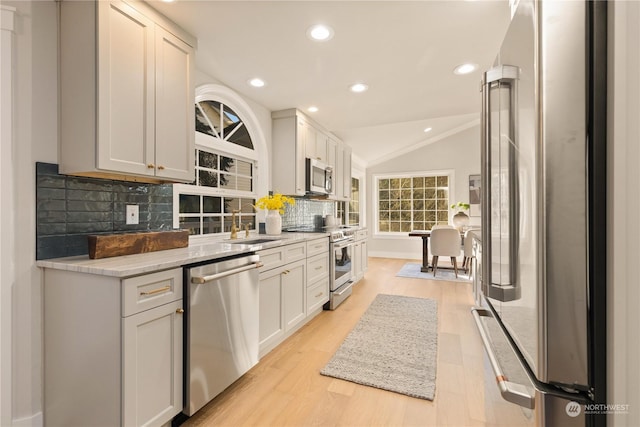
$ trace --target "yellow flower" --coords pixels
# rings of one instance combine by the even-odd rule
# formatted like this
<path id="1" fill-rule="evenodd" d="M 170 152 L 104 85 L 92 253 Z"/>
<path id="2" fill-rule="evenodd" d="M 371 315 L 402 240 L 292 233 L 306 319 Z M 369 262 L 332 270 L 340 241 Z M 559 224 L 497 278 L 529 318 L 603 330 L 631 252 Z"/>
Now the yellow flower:
<path id="1" fill-rule="evenodd" d="M 256 203 L 255 208 L 260 209 L 274 210 L 278 210 L 280 214 L 284 214 L 284 207 L 285 203 L 291 205 L 295 205 L 295 201 L 293 198 L 285 196 L 279 193 L 272 195 L 268 195 L 260 198 Z"/>

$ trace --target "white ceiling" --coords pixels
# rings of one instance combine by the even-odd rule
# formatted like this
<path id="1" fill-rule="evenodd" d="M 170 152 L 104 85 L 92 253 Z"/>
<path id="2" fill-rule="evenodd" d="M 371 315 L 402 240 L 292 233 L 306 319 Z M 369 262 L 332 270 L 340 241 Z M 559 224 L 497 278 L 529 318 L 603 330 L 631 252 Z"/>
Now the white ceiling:
<path id="1" fill-rule="evenodd" d="M 464 128 L 479 117 L 480 105 L 479 84 L 482 70 L 491 66 L 509 22 L 508 0 L 488 1 L 244 1 L 178 0 L 169 4 L 153 0 L 153 6 L 198 38 L 197 68 L 272 111 L 296 107 L 304 111 L 313 104 L 320 110 L 309 115 L 353 147 L 354 152 L 366 165 L 425 144 Z M 328 24 L 336 31 L 332 39 L 321 43 L 306 38 L 307 28 L 318 23 Z M 480 65 L 479 71 L 463 76 L 453 75 L 453 69 L 466 61 Z M 357 80 L 369 84 L 369 91 L 359 94 L 351 93 L 347 88 Z M 268 83 L 259 89 L 248 86 L 247 81 L 258 76 Z M 423 133 L 425 127 L 433 127 L 431 132 Z"/>

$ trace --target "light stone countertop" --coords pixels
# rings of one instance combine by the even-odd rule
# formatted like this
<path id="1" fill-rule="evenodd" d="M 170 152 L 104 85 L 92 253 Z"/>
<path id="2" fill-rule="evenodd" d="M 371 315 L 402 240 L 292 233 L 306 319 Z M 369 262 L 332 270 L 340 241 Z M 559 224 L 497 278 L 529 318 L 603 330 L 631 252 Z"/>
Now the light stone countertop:
<path id="1" fill-rule="evenodd" d="M 197 242 L 190 242 L 189 247 L 138 254 L 98 259 L 90 259 L 88 255 L 42 260 L 35 262 L 38 267 L 123 278 L 182 266 L 265 249 L 327 237 L 329 233 L 291 233 L 283 232 L 280 236 L 252 235 L 244 243 L 234 243 L 246 240 L 242 238 L 234 241 L 228 240 L 201 240 Z M 259 239 L 268 239 L 273 241 L 262 243 L 251 243 Z"/>

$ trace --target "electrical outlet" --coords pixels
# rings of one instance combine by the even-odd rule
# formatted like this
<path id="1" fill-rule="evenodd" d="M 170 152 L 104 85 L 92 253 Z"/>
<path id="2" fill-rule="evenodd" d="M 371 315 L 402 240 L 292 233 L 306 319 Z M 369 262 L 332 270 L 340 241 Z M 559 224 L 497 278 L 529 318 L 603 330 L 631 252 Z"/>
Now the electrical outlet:
<path id="1" fill-rule="evenodd" d="M 126 224 L 139 224 L 139 206 L 137 205 L 126 205 Z"/>

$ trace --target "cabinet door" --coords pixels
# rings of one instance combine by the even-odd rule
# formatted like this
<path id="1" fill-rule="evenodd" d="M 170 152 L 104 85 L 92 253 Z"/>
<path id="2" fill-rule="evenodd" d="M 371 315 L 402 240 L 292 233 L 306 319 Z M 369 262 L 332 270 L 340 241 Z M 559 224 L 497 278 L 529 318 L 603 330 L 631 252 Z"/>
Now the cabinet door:
<path id="1" fill-rule="evenodd" d="M 361 242 L 356 242 L 353 246 L 354 251 L 353 260 L 353 273 L 355 280 L 359 280 L 362 276 L 362 247 Z"/>
<path id="2" fill-rule="evenodd" d="M 351 148 L 345 145 L 344 150 L 344 158 L 343 181 L 343 196 L 344 200 L 349 201 L 351 198 L 351 177 L 352 161 L 351 163 L 352 152 Z"/>
<path id="3" fill-rule="evenodd" d="M 307 132 L 308 125 L 301 119 L 296 118 L 296 146 L 294 147 L 295 151 L 295 162 L 291 165 L 278 165 L 275 167 L 290 168 L 294 168 L 295 194 L 298 195 L 304 196 L 306 192 L 306 167 L 305 152 Z"/>
<path id="4" fill-rule="evenodd" d="M 97 3 L 99 8 L 98 61 L 98 135 L 97 168 L 106 170 L 146 175 L 153 175 L 155 129 L 154 52 L 154 23 L 125 3 L 116 1 L 101 1 Z"/>
<path id="5" fill-rule="evenodd" d="M 361 269 L 363 273 L 367 271 L 368 267 L 368 244 L 366 241 L 362 241 L 361 244 L 361 258 L 362 260 L 361 265 Z"/>
<path id="6" fill-rule="evenodd" d="M 191 77 L 194 69 L 194 49 L 190 46 L 160 27 L 156 27 L 156 123 L 155 156 L 156 176 L 163 178 L 192 182 L 195 177 L 194 173 L 195 133 L 194 102 L 195 91 Z"/>
<path id="7" fill-rule="evenodd" d="M 284 327 L 282 313 L 282 299 L 281 278 L 284 268 L 280 268 L 263 273 L 260 273 L 259 288 L 259 348 L 261 353 L 268 347 L 274 343 L 279 341 L 284 334 Z"/>
<path id="8" fill-rule="evenodd" d="M 316 134 L 315 155 L 317 159 L 325 163 L 329 163 L 328 152 L 328 136 L 323 132 L 319 130 L 316 130 Z"/>
<path id="9" fill-rule="evenodd" d="M 183 321 L 182 300 L 171 303 L 130 316 L 123 319 L 123 397 L 122 402 L 124 426 L 158 426 L 170 420 L 182 410 Z"/>
<path id="10" fill-rule="evenodd" d="M 305 261 L 300 261 L 286 265 L 282 275 L 283 310 L 284 314 L 284 321 L 285 331 L 291 330 L 306 318 L 305 304 L 306 294 Z"/>
<path id="11" fill-rule="evenodd" d="M 336 200 L 344 200 L 344 164 L 345 166 L 344 157 L 344 148 L 343 144 L 338 142 L 336 145 L 335 156 L 334 183 L 334 188 L 335 196 Z"/>

